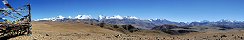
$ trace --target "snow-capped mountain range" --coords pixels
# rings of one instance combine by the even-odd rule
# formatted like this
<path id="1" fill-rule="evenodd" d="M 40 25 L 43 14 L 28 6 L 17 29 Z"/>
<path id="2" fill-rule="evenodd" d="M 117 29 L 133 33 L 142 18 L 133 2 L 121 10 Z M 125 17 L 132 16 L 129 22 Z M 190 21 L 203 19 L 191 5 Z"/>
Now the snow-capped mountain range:
<path id="1" fill-rule="evenodd" d="M 112 24 L 119 25 L 124 24 L 129 25 L 133 25 L 138 28 L 146 29 L 150 29 L 156 26 L 167 24 L 171 24 L 179 26 L 203 26 L 216 27 L 220 27 L 235 28 L 244 28 L 244 21 L 227 20 L 213 21 L 204 20 L 204 21 L 188 22 L 189 23 L 181 22 L 175 22 L 164 19 L 150 19 L 146 20 L 140 19 L 134 16 L 122 16 L 118 15 L 112 16 L 107 16 L 99 15 L 98 18 L 94 18 L 90 15 L 78 15 L 74 17 L 68 16 L 69 17 L 65 17 L 60 15 L 56 17 L 46 18 L 34 20 L 35 21 L 51 21 L 66 22 L 77 22 L 75 21 L 90 23 L 103 23 Z"/>
<path id="2" fill-rule="evenodd" d="M 73 19 L 95 19 L 97 18 L 94 18 L 90 15 L 78 15 L 74 17 L 68 16 L 69 17 L 65 17 L 61 15 L 60 15 L 56 17 L 47 18 L 37 19 L 33 21 L 47 20 L 51 20 L 54 21 L 58 19 L 66 19 L 64 18 Z M 100 20 L 103 19 L 140 19 L 134 16 L 122 16 L 118 15 L 112 16 L 107 16 L 99 15 L 97 19 Z"/>
<path id="3" fill-rule="evenodd" d="M 131 16 L 122 16 L 118 15 L 112 16 L 106 16 L 100 15 L 96 18 L 94 18 L 90 15 L 78 15 L 74 17 L 68 16 L 69 17 L 65 17 L 60 15 L 58 16 L 49 18 L 45 18 L 34 20 L 35 21 L 51 21 L 49 20 L 54 21 L 62 22 L 69 21 L 75 22 L 78 21 L 80 22 L 80 21 L 88 23 L 102 23 L 100 22 L 111 24 L 125 24 L 136 25 L 136 27 L 145 29 L 149 29 L 157 25 L 164 24 L 179 24 L 176 22 L 172 22 L 165 19 L 151 19 L 145 20 L 137 18 L 139 17 Z"/>
<path id="4" fill-rule="evenodd" d="M 139 19 L 138 17 L 132 16 L 119 16 L 121 15 L 107 16 L 99 15 L 98 18 L 94 18 L 90 15 L 78 15 L 74 17 L 71 16 L 65 17 L 61 15 L 54 17 L 47 18 L 37 19 L 33 20 L 35 21 L 46 20 L 50 20 L 54 21 L 58 19 L 95 19 L 99 20 L 106 19 L 134 19 L 145 20 L 143 19 Z M 217 21 L 210 21 L 206 20 L 200 21 L 194 21 L 197 22 L 244 22 L 244 21 L 228 20 L 224 19 Z M 155 18 L 157 19 L 147 19 L 147 21 L 158 21 L 162 20 L 169 21 L 165 19 L 161 19 Z M 188 24 L 190 23 L 189 21 Z M 186 23 L 186 22 L 185 21 L 185 23 Z"/>

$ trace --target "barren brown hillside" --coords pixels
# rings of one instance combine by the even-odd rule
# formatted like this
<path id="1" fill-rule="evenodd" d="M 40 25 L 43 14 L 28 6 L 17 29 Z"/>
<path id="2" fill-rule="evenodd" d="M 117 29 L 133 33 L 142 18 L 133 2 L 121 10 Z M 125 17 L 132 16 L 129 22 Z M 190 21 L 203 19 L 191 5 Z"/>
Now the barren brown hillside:
<path id="1" fill-rule="evenodd" d="M 162 32 L 156 31 L 144 30 L 140 30 L 132 33 L 124 34 L 120 32 L 103 28 L 99 27 L 100 26 L 86 24 L 80 23 L 76 23 L 52 22 L 33 22 L 33 35 L 31 36 L 20 36 L 9 39 L 12 40 L 200 40 L 220 40 L 239 40 L 243 39 L 244 35 L 244 31 L 235 29 L 229 30 L 223 30 L 225 31 L 217 30 L 211 30 L 211 29 L 207 31 L 203 32 L 194 32 L 183 35 L 170 35 Z"/>

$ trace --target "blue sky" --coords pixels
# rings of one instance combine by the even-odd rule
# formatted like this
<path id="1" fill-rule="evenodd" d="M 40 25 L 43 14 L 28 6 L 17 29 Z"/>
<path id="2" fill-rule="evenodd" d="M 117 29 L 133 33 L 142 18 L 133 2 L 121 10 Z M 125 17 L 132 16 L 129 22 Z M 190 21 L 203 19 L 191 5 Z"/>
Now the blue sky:
<path id="1" fill-rule="evenodd" d="M 68 16 L 77 16 L 78 14 L 85 15 L 93 15 L 91 16 L 96 17 L 99 15 L 114 16 L 112 15 L 130 16 L 134 16 L 138 17 L 142 19 L 147 19 L 156 18 L 165 19 L 173 21 L 182 22 L 186 22 L 199 21 L 204 20 L 215 21 L 223 19 L 234 20 L 244 21 L 244 0 L 31 0 L 32 10 L 33 19 L 43 18 L 54 17 L 59 15 Z M 13 3 L 11 4 L 15 7 L 20 6 L 20 4 L 24 4 L 28 2 L 21 0 L 9 0 L 10 4 Z M 0 7 L 3 7 L 2 3 Z"/>

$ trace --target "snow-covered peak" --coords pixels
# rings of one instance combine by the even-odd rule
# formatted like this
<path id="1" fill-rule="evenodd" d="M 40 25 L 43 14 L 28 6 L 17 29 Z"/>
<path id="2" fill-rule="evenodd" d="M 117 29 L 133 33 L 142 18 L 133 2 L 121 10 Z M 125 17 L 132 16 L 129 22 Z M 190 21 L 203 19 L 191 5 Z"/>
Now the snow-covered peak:
<path id="1" fill-rule="evenodd" d="M 81 15 L 77 15 L 79 16 L 74 17 L 78 19 L 83 16 Z"/>
<path id="2" fill-rule="evenodd" d="M 127 16 L 124 18 L 129 19 L 140 19 L 134 16 Z"/>
<path id="3" fill-rule="evenodd" d="M 99 20 L 104 19 L 140 19 L 134 16 L 122 16 L 118 15 L 112 16 L 107 16 L 99 15 L 99 19 L 98 17 Z"/>
<path id="4" fill-rule="evenodd" d="M 38 19 L 34 20 L 34 21 L 47 20 L 56 21 L 58 19 L 64 19 L 65 17 L 61 15 L 60 15 L 56 17 L 46 18 Z"/>
<path id="5" fill-rule="evenodd" d="M 63 19 L 66 18 L 61 15 L 60 15 L 55 18 L 57 19 Z"/>
<path id="6" fill-rule="evenodd" d="M 78 15 L 73 18 L 72 16 L 65 17 L 61 15 L 60 15 L 56 17 L 53 17 L 49 18 L 37 19 L 37 21 L 40 20 L 54 20 L 54 21 L 58 19 L 66 19 L 64 18 L 73 19 L 92 19 L 94 18 L 90 15 Z M 118 15 L 112 16 L 107 16 L 99 15 L 98 18 L 98 20 L 105 19 L 140 19 L 134 16 L 122 16 Z"/>
<path id="7" fill-rule="evenodd" d="M 92 16 L 90 15 L 79 15 L 74 18 L 76 19 L 92 19 Z"/>
<path id="8" fill-rule="evenodd" d="M 117 15 L 113 16 L 105 19 L 123 19 L 123 17 L 119 15 Z"/>
<path id="9" fill-rule="evenodd" d="M 167 19 L 162 19 L 156 18 L 154 19 L 148 19 L 148 21 L 160 21 L 165 20 Z"/>
<path id="10" fill-rule="evenodd" d="M 34 20 L 35 21 L 46 20 L 56 21 L 54 20 L 57 18 L 52 17 L 54 18 L 46 18 Z"/>
<path id="11" fill-rule="evenodd" d="M 233 21 L 225 19 L 222 19 L 219 21 L 216 22 L 233 22 Z"/>
<path id="12" fill-rule="evenodd" d="M 99 15 L 98 19 L 101 20 L 107 18 L 105 16 L 101 15 Z"/>
<path id="13" fill-rule="evenodd" d="M 148 19 L 148 21 L 153 21 L 155 19 Z"/>
<path id="14" fill-rule="evenodd" d="M 67 17 L 70 19 L 72 19 L 72 17 L 70 16 Z"/>

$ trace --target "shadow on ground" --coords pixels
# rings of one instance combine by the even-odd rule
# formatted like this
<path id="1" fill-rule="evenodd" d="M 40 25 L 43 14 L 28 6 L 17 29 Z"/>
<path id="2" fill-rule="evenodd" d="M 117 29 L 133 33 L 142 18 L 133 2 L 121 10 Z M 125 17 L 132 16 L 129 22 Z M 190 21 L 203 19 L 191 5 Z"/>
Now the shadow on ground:
<path id="1" fill-rule="evenodd" d="M 0 40 L 7 40 L 11 38 L 14 38 L 20 36 L 25 36 L 23 35 L 17 35 L 13 36 L 8 36 L 0 37 Z"/>

